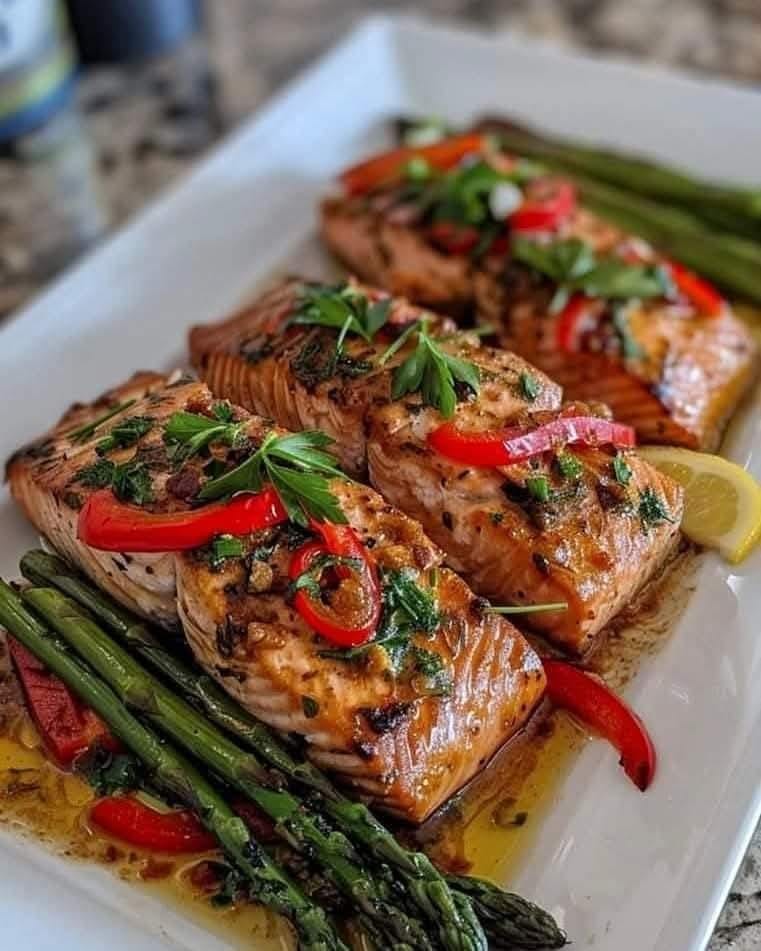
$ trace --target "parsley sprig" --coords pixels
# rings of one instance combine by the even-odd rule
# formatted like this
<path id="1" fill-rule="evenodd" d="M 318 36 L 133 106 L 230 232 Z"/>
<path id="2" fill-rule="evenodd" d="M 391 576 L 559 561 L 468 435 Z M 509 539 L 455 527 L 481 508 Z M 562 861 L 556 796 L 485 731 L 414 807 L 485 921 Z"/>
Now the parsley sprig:
<path id="1" fill-rule="evenodd" d="M 559 286 L 550 308 L 553 313 L 561 310 L 573 292 L 578 291 L 592 297 L 623 300 L 667 297 L 673 294 L 672 282 L 663 268 L 651 265 L 631 264 L 615 257 L 597 258 L 590 244 L 578 238 L 569 238 L 545 244 L 525 238 L 516 238 L 512 244 L 513 257 L 556 282 Z"/>
<path id="2" fill-rule="evenodd" d="M 218 442 L 233 448 L 242 448 L 246 441 L 245 430 L 245 421 L 237 423 L 233 422 L 233 413 L 228 403 L 217 403 L 212 408 L 212 416 L 182 411 L 174 413 L 167 422 L 164 431 L 164 441 L 170 449 L 170 457 L 173 462 L 182 462 L 203 451 L 213 442 Z"/>
<path id="3" fill-rule="evenodd" d="M 119 422 L 111 429 L 110 433 L 98 442 L 95 448 L 97 454 L 102 456 L 116 449 L 122 449 L 133 445 L 151 430 L 154 424 L 154 419 L 149 416 L 130 416 Z"/>
<path id="4" fill-rule="evenodd" d="M 99 417 L 67 433 L 68 438 L 75 442 L 85 442 L 93 436 L 98 428 L 106 422 L 125 411 L 137 402 L 136 398 L 133 398 L 116 405 Z"/>
<path id="5" fill-rule="evenodd" d="M 304 285 L 291 324 L 321 326 L 339 330 L 337 349 L 341 349 L 346 336 L 351 332 L 369 342 L 388 321 L 391 307 L 391 298 L 385 298 L 372 302 L 362 293 L 348 283 L 336 285 Z"/>
<path id="6" fill-rule="evenodd" d="M 113 492 L 121 501 L 132 502 L 138 505 L 142 505 L 153 500 L 154 496 L 151 475 L 145 463 L 134 458 L 120 464 L 116 464 L 108 459 L 101 458 L 77 472 L 77 478 L 83 485 L 94 488 L 112 488 Z"/>
<path id="7" fill-rule="evenodd" d="M 406 329 L 379 359 L 378 364 L 382 366 L 416 334 L 417 340 L 416 347 L 406 359 L 395 368 L 392 380 L 392 398 L 397 399 L 406 394 L 420 391 L 425 404 L 435 407 L 446 419 L 453 415 L 458 398 L 456 384 L 466 385 L 475 395 L 480 391 L 480 372 L 476 365 L 446 353 L 435 339 L 430 336 L 427 320 L 419 320 Z"/>
<path id="8" fill-rule="evenodd" d="M 333 442 L 326 434 L 318 431 L 306 431 L 301 433 L 280 436 L 270 432 L 259 447 L 242 463 L 230 471 L 205 483 L 199 493 L 200 501 L 227 498 L 239 492 L 258 492 L 268 482 L 276 489 L 292 521 L 307 526 L 309 516 L 334 523 L 345 523 L 346 518 L 330 488 L 330 479 L 346 477 L 338 467 L 335 457 L 325 449 Z"/>

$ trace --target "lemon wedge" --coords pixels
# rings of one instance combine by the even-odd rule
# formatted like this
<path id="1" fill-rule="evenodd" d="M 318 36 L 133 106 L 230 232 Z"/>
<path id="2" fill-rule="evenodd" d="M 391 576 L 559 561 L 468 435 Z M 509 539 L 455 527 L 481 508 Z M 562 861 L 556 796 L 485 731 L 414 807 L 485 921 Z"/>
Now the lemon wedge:
<path id="1" fill-rule="evenodd" d="M 761 485 L 743 468 L 719 456 L 666 446 L 646 446 L 638 448 L 639 455 L 685 488 L 685 509 L 681 527 L 688 538 L 700 544 L 717 549 L 730 563 L 738 563 L 746 557 L 761 536 Z"/>

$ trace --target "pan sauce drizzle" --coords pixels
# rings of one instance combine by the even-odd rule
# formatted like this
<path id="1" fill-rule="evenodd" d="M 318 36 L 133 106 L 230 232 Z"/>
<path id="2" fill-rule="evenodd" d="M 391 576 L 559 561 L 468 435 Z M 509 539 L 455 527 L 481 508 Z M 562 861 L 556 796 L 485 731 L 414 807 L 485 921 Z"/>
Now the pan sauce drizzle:
<path id="1" fill-rule="evenodd" d="M 86 820 L 93 792 L 77 777 L 61 772 L 44 757 L 37 732 L 25 713 L 3 717 L 0 706 L 0 823 L 23 835 L 35 837 L 60 855 L 110 866 L 119 878 L 147 889 L 235 948 L 287 949 L 290 945 L 288 925 L 259 906 L 214 908 L 205 893 L 189 884 L 191 867 L 212 856 L 152 856 L 107 839 L 90 829 Z M 443 815 L 430 820 L 415 834 L 432 856 L 451 871 L 470 872 L 508 882 L 529 851 L 545 814 L 553 808 L 563 776 L 588 739 L 582 727 L 566 714 L 557 713 L 537 723 L 530 732 L 505 748 L 471 785 L 452 802 Z M 641 658 L 656 651 L 669 634 L 693 589 L 697 560 L 694 550 L 685 548 L 623 618 L 619 617 L 600 650 L 588 661 L 591 668 L 603 674 L 610 685 L 619 690 L 634 674 Z M 617 769 L 615 757 L 611 756 L 611 770 Z M 8 661 L 0 657 L 0 671 Z"/>

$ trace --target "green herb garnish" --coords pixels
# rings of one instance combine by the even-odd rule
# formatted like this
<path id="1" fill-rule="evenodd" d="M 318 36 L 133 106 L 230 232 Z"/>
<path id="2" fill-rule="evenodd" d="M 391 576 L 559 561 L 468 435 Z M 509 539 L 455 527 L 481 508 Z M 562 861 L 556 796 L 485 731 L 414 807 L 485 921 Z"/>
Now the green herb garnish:
<path id="1" fill-rule="evenodd" d="M 85 442 L 93 436 L 98 428 L 106 422 L 135 404 L 138 401 L 134 398 L 117 405 L 96 419 L 77 428 L 66 434 L 68 438 L 76 442 Z"/>
<path id="2" fill-rule="evenodd" d="M 519 380 L 519 389 L 521 394 L 527 401 L 532 402 L 541 394 L 541 387 L 538 381 L 533 375 L 524 371 L 520 373 Z"/>
<path id="3" fill-rule="evenodd" d="M 114 493 L 121 501 L 130 502 L 141 505 L 153 500 L 153 489 L 150 471 L 144 463 L 133 459 L 119 465 L 105 459 L 100 459 L 79 471 L 77 478 L 83 485 L 94 488 L 104 488 L 111 487 Z"/>
<path id="4" fill-rule="evenodd" d="M 229 534 L 224 534 L 218 536 L 213 539 L 209 547 L 208 562 L 212 570 L 216 571 L 220 570 L 228 559 L 242 557 L 246 551 L 242 539 Z"/>
<path id="5" fill-rule="evenodd" d="M 634 337 L 631 332 L 629 321 L 629 308 L 625 304 L 614 307 L 612 320 L 613 326 L 621 346 L 621 352 L 625 359 L 639 359 L 643 357 L 644 351 Z"/>
<path id="6" fill-rule="evenodd" d="M 650 487 L 646 487 L 640 494 L 638 509 L 638 513 L 644 529 L 647 531 L 650 527 L 665 522 L 673 523 L 674 519 L 671 516 L 667 508 L 663 499 Z"/>
<path id="7" fill-rule="evenodd" d="M 325 553 L 318 555 L 311 560 L 309 567 L 294 580 L 290 586 L 291 594 L 304 589 L 314 601 L 322 596 L 321 579 L 325 569 L 339 567 L 349 567 L 356 571 L 360 571 L 362 567 L 360 559 Z"/>
<path id="8" fill-rule="evenodd" d="M 336 523 L 345 523 L 346 519 L 336 498 L 330 490 L 330 479 L 346 477 L 337 466 L 337 461 L 325 448 L 333 442 L 329 437 L 320 431 L 307 431 L 300 433 L 281 436 L 270 433 L 248 459 L 229 472 L 204 484 L 198 496 L 202 501 L 229 497 L 238 492 L 259 492 L 266 483 L 271 483 L 278 493 L 290 519 L 306 527 L 309 517 Z"/>
<path id="9" fill-rule="evenodd" d="M 319 704 L 313 697 L 306 695 L 302 695 L 302 708 L 305 716 L 310 719 L 315 717 L 318 715 L 320 708 Z"/>
<path id="10" fill-rule="evenodd" d="M 565 479 L 576 481 L 580 479 L 583 474 L 584 468 L 577 456 L 570 452 L 565 451 L 558 454 L 556 458 L 556 463 L 561 476 Z"/>
<path id="11" fill-rule="evenodd" d="M 134 444 L 151 430 L 154 424 L 154 418 L 146 416 L 131 416 L 116 424 L 108 435 L 97 443 L 95 448 L 98 455 L 104 455 L 113 450 L 126 448 Z"/>
<path id="12" fill-rule="evenodd" d="M 448 693 L 451 688 L 451 676 L 439 655 L 412 643 L 413 636 L 419 632 L 431 636 L 438 630 L 441 620 L 434 593 L 419 586 L 415 571 L 404 568 L 384 571 L 381 575 L 383 608 L 379 627 L 373 640 L 356 648 L 322 651 L 320 655 L 347 661 L 361 659 L 372 646 L 383 648 L 388 656 L 392 668 L 396 674 L 406 671 L 412 675 L 419 674 L 426 683 L 424 693 L 440 695 Z"/>
<path id="13" fill-rule="evenodd" d="M 163 438 L 169 448 L 172 461 L 176 463 L 183 462 L 205 450 L 214 441 L 233 448 L 243 448 L 247 439 L 245 431 L 246 421 L 234 423 L 232 410 L 229 404 L 219 402 L 213 406 L 211 417 L 202 414 L 180 411 L 173 414 L 165 424 Z"/>
<path id="14" fill-rule="evenodd" d="M 430 335 L 427 322 L 422 320 L 410 326 L 385 352 L 379 360 L 379 366 L 383 364 L 400 349 L 413 334 L 417 334 L 417 344 L 413 352 L 394 370 L 392 382 L 392 399 L 398 399 L 405 394 L 419 391 L 425 404 L 435 407 L 446 419 L 453 415 L 458 398 L 455 384 L 461 384 L 476 395 L 480 390 L 480 373 L 478 367 L 471 363 L 446 353 Z"/>
<path id="15" fill-rule="evenodd" d="M 368 341 L 372 340 L 376 333 L 387 323 L 391 308 L 391 298 L 385 298 L 371 303 L 365 295 L 349 284 L 345 283 L 334 286 L 326 285 L 307 285 L 303 287 L 294 314 L 290 319 L 291 324 L 324 326 L 340 331 L 340 343 L 349 332 L 357 335 Z"/>
<path id="16" fill-rule="evenodd" d="M 363 375 L 372 369 L 372 363 L 367 360 L 355 359 L 344 352 L 342 338 L 333 345 L 328 345 L 326 341 L 318 336 L 307 339 L 300 351 L 291 360 L 291 368 L 297 380 L 308 389 L 312 390 L 320 383 L 338 376 L 353 378 Z"/>
<path id="17" fill-rule="evenodd" d="M 610 299 L 650 298 L 668 296 L 673 290 L 664 270 L 657 266 L 633 264 L 611 257 L 598 260 L 591 246 L 577 237 L 542 244 L 525 238 L 516 238 L 511 245 L 514 258 L 553 280 L 560 287 L 551 307 L 554 313 L 561 309 L 572 292 L 579 291 L 589 296 Z"/>
<path id="18" fill-rule="evenodd" d="M 539 502 L 544 503 L 549 502 L 551 497 L 551 489 L 549 481 L 546 476 L 542 475 L 530 476 L 525 479 L 525 486 L 531 498 Z"/>
<path id="19" fill-rule="evenodd" d="M 98 796 L 108 796 L 118 792 L 130 791 L 141 788 L 146 777 L 140 761 L 130 754 L 113 754 L 97 744 L 78 758 L 75 763 L 75 770 L 92 788 Z"/>
<path id="20" fill-rule="evenodd" d="M 632 471 L 625 458 L 621 453 L 617 453 L 613 459 L 611 464 L 615 480 L 622 485 L 628 485 L 632 476 Z"/>

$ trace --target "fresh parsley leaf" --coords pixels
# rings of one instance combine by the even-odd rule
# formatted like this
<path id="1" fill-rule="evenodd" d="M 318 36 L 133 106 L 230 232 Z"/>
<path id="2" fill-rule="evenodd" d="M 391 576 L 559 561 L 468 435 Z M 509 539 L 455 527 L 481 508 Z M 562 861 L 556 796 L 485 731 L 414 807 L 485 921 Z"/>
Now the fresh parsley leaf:
<path id="1" fill-rule="evenodd" d="M 164 427 L 163 440 L 170 448 L 172 461 L 179 463 L 191 458 L 206 449 L 211 443 L 216 442 L 239 449 L 246 442 L 245 422 L 237 423 L 232 422 L 232 411 L 223 403 L 216 403 L 211 417 L 185 411 L 176 412 L 169 419 Z"/>
<path id="2" fill-rule="evenodd" d="M 338 376 L 353 378 L 360 376 L 372 369 L 372 363 L 366 360 L 356 359 L 345 353 L 337 341 L 335 345 L 329 345 L 320 336 L 307 339 L 298 354 L 293 357 L 290 364 L 296 379 L 310 391 L 320 383 Z"/>
<path id="3" fill-rule="evenodd" d="M 130 754 L 113 754 L 97 744 L 76 760 L 75 767 L 76 771 L 93 789 L 98 796 L 107 796 L 119 792 L 136 790 L 141 787 L 145 778 L 143 767 L 139 760 Z"/>
<path id="4" fill-rule="evenodd" d="M 105 459 L 100 459 L 78 471 L 77 478 L 83 485 L 94 488 L 104 488 L 111 487 L 118 498 L 123 501 L 133 502 L 140 505 L 153 500 L 152 480 L 149 469 L 144 463 L 134 458 L 119 465 Z"/>
<path id="5" fill-rule="evenodd" d="M 542 503 L 549 502 L 551 497 L 551 489 L 549 481 L 546 476 L 542 475 L 530 476 L 526 478 L 525 483 L 526 489 L 531 497 L 535 500 Z"/>
<path id="6" fill-rule="evenodd" d="M 199 494 L 199 499 L 208 500 L 229 497 L 238 492 L 259 491 L 267 481 L 276 489 L 291 519 L 299 524 L 307 526 L 309 516 L 338 524 L 347 521 L 337 500 L 330 488 L 330 479 L 346 477 L 337 466 L 337 460 L 325 449 L 333 441 L 321 431 L 308 431 L 300 433 L 281 436 L 270 433 L 257 450 L 235 469 L 205 483 Z"/>
<path id="7" fill-rule="evenodd" d="M 575 481 L 581 478 L 584 470 L 581 462 L 572 452 L 565 451 L 558 454 L 556 458 L 557 467 L 564 479 Z"/>
<path id="8" fill-rule="evenodd" d="M 429 696 L 447 696 L 451 693 L 453 684 L 452 674 L 445 664 L 442 658 L 438 653 L 421 648 L 416 645 L 412 645 L 410 651 L 411 658 L 416 674 L 417 686 L 421 688 L 421 692 Z"/>
<path id="9" fill-rule="evenodd" d="M 553 310 L 559 309 L 567 295 L 573 291 L 581 291 L 589 296 L 611 299 L 651 298 L 669 295 L 671 288 L 663 268 L 649 265 L 632 264 L 613 257 L 598 260 L 591 246 L 578 238 L 564 239 L 545 244 L 525 238 L 518 238 L 513 241 L 512 248 L 513 257 L 554 281 L 560 286 L 561 300 L 553 300 Z"/>
<path id="10" fill-rule="evenodd" d="M 425 404 L 435 407 L 446 418 L 453 416 L 458 397 L 456 387 L 458 383 L 467 387 L 476 395 L 480 390 L 480 372 L 476 365 L 446 353 L 430 335 L 425 320 L 413 325 L 392 344 L 380 359 L 383 364 L 413 333 L 417 333 L 417 345 L 410 355 L 394 370 L 392 381 L 392 399 L 398 399 L 405 394 L 419 391 Z"/>
<path id="11" fill-rule="evenodd" d="M 673 523 L 674 519 L 671 516 L 667 508 L 663 499 L 650 487 L 646 487 L 640 494 L 638 513 L 643 527 L 646 531 L 652 526 L 667 522 Z"/>
<path id="12" fill-rule="evenodd" d="M 117 405 L 96 419 L 77 428 L 66 434 L 68 438 L 75 442 L 84 442 L 91 438 L 99 427 L 117 415 L 125 411 L 138 401 L 134 398 Z"/>
<path id="13" fill-rule="evenodd" d="M 112 483 L 112 487 L 115 494 L 120 500 L 142 505 L 154 499 L 151 475 L 147 466 L 142 462 L 131 460 L 115 467 Z"/>
<path id="14" fill-rule="evenodd" d="M 114 426 L 108 436 L 100 440 L 95 447 L 98 455 L 104 455 L 115 449 L 126 448 L 134 444 L 151 430 L 154 424 L 154 418 L 147 416 L 131 416 L 121 421 Z"/>
<path id="15" fill-rule="evenodd" d="M 522 396 L 530 402 L 534 402 L 541 392 L 541 387 L 536 378 L 532 374 L 522 371 L 519 377 L 519 388 Z"/>
<path id="16" fill-rule="evenodd" d="M 220 570 L 228 559 L 242 557 L 245 552 L 245 547 L 241 539 L 229 534 L 224 534 L 218 536 L 213 539 L 209 547 L 208 561 L 211 568 L 215 571 Z"/>
<path id="17" fill-rule="evenodd" d="M 632 476 L 632 471 L 625 458 L 621 453 L 617 453 L 613 459 L 611 464 L 615 480 L 622 485 L 628 485 Z"/>
<path id="18" fill-rule="evenodd" d="M 324 553 L 313 558 L 307 570 L 303 572 L 292 582 L 290 589 L 292 593 L 304 589 L 314 601 L 322 596 L 321 582 L 322 576 L 326 569 L 343 566 L 351 568 L 356 571 L 360 571 L 362 566 L 360 560 L 355 558 Z"/>
<path id="19" fill-rule="evenodd" d="M 302 695 L 302 708 L 305 716 L 310 719 L 316 717 L 319 713 L 320 707 L 318 702 L 312 697 L 307 695 Z"/>
<path id="20" fill-rule="evenodd" d="M 341 331 L 342 339 L 348 333 L 353 333 L 368 341 L 388 322 L 391 306 L 391 298 L 385 298 L 371 303 L 367 297 L 349 284 L 344 283 L 335 286 L 325 285 L 304 285 L 294 315 L 290 320 L 291 324 L 324 326 Z"/>

